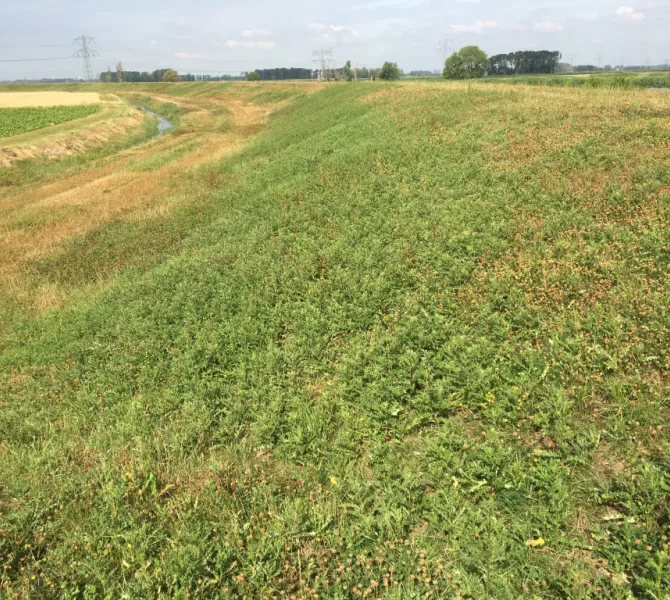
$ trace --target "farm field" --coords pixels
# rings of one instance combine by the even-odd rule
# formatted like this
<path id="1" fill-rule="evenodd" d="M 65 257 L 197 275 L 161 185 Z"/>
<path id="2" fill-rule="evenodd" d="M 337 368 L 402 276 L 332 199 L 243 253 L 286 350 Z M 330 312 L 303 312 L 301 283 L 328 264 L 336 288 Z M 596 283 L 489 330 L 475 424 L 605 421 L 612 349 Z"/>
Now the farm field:
<path id="1" fill-rule="evenodd" d="M 77 119 L 93 114 L 98 110 L 97 106 L 62 106 L 47 108 L 0 108 L 0 138 L 8 137 Z"/>
<path id="2" fill-rule="evenodd" d="M 0 108 L 52 107 L 61 106 L 82 106 L 95 105 L 100 102 L 100 97 L 97 93 L 91 92 L 38 91 L 38 90 L 26 92 L 18 91 L 14 91 L 15 86 L 3 86 L 7 91 L 0 91 Z"/>
<path id="3" fill-rule="evenodd" d="M 156 129 L 154 122 L 116 96 L 85 92 L 36 91 L 32 99 L 30 92 L 15 92 L 12 88 L 17 86 L 0 86 L 0 167 L 0 189 L 10 185 L 22 185 L 32 178 L 42 178 L 49 172 L 65 170 L 71 165 L 62 158 L 71 157 L 70 163 L 81 161 L 85 162 L 94 154 L 112 153 L 117 149 L 151 137 Z"/>
<path id="4" fill-rule="evenodd" d="M 278 598 L 667 599 L 670 588 L 670 163 L 670 95 L 645 91 L 431 82 L 366 84 L 279 83 L 84 85 L 66 89 L 94 91 L 133 124 L 97 148 L 46 158 L 37 152 L 0 169 L 0 598 Z M 176 127 L 157 140 L 139 106 L 169 117 Z M 45 130 L 30 145 L 50 144 Z"/>

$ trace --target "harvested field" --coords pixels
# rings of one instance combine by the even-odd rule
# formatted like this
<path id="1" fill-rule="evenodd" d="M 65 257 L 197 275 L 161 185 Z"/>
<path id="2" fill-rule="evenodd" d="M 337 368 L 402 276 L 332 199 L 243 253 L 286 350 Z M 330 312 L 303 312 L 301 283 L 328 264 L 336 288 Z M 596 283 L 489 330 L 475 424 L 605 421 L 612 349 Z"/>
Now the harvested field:
<path id="1" fill-rule="evenodd" d="M 98 93 L 88 92 L 64 92 L 60 91 L 46 92 L 38 91 L 40 92 L 0 92 L 0 108 L 44 107 L 92 105 L 100 103 L 100 97 Z"/>

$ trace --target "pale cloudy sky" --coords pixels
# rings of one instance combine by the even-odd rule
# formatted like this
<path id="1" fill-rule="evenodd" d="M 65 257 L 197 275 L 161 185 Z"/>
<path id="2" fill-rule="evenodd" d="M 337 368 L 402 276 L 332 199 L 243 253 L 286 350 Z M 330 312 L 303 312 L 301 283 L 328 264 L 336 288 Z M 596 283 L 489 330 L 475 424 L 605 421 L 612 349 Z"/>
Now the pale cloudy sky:
<path id="1" fill-rule="evenodd" d="M 182 72 L 235 73 L 245 70 L 286 66 L 310 67 L 314 48 L 331 47 L 338 65 L 349 59 L 361 66 L 377 66 L 386 60 L 396 61 L 405 69 L 439 69 L 443 58 L 437 46 L 447 38 L 451 49 L 475 43 L 491 55 L 522 49 L 560 50 L 567 62 L 598 64 L 599 55 L 603 64 L 646 64 L 660 64 L 670 59 L 670 0 L 567 0 L 563 1 L 495 0 L 341 0 L 334 2 L 295 0 L 143 0 L 118 0 L 104 3 L 87 0 L 2 0 L 0 7 L 0 80 L 24 77 L 81 76 L 81 61 L 64 58 L 73 54 L 72 40 L 83 33 L 95 37 L 101 57 L 92 63 L 96 73 L 121 60 L 127 70 L 149 70 L 171 66 Z M 24 60 L 35 58 L 53 58 L 58 60 L 32 62 Z"/>

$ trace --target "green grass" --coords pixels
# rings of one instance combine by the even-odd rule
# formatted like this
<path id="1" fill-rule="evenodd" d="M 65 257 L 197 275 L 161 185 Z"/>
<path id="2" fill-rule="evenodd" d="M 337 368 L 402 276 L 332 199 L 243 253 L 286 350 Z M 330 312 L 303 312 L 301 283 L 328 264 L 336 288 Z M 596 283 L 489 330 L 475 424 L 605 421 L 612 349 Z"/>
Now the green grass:
<path id="1" fill-rule="evenodd" d="M 37 319 L 19 319 L 0 337 L 0 562 L 0 594 L 20 598 L 427 598 L 666 598 L 670 585 L 668 553 L 670 480 L 668 429 L 670 188 L 668 115 L 639 99 L 599 90 L 557 90 L 558 97 L 489 86 L 335 86 L 291 102 L 244 152 L 219 163 L 217 184 L 192 205 L 154 223 L 114 224 L 72 242 L 62 253 L 32 266 L 43 279 L 75 287 L 113 273 L 117 279 L 104 291 Z M 370 103 L 359 100 L 377 89 L 384 92 Z"/>
<path id="2" fill-rule="evenodd" d="M 0 108 L 0 138 L 8 137 L 36 130 L 81 118 L 94 114 L 100 109 L 98 105 L 90 106 L 64 106 L 44 108 Z"/>
<path id="3" fill-rule="evenodd" d="M 267 104 L 280 102 L 300 96 L 300 89 L 284 89 L 281 88 L 277 89 L 271 89 L 252 96 L 251 102 L 255 104 Z"/>
<path id="4" fill-rule="evenodd" d="M 486 83 L 503 83 L 515 85 L 537 85 L 557 87 L 578 87 L 612 89 L 631 89 L 670 88 L 670 74 L 666 73 L 652 74 L 639 74 L 614 72 L 612 73 L 602 73 L 586 75 L 570 74 L 512 76 L 498 77 L 486 77 L 482 81 Z"/>

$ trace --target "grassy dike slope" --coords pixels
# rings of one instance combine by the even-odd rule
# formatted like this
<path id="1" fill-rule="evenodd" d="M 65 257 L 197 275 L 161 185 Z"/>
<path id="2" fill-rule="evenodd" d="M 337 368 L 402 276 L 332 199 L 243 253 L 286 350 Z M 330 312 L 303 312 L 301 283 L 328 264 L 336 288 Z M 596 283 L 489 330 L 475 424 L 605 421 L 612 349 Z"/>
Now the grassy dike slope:
<path id="1" fill-rule="evenodd" d="M 127 268 L 105 291 L 7 330 L 0 346 L 0 595 L 10 598 L 590 598 L 665 598 L 670 585 L 668 553 L 669 443 L 669 309 L 670 98 L 648 93 L 426 84 L 391 87 L 342 84 L 295 100 L 271 118 L 270 127 L 238 155 L 221 161 L 216 185 L 197 207 L 165 216 L 164 231 L 180 219 L 191 219 L 190 233 L 155 266 Z M 160 255 L 162 229 L 152 226 L 151 249 Z"/>

